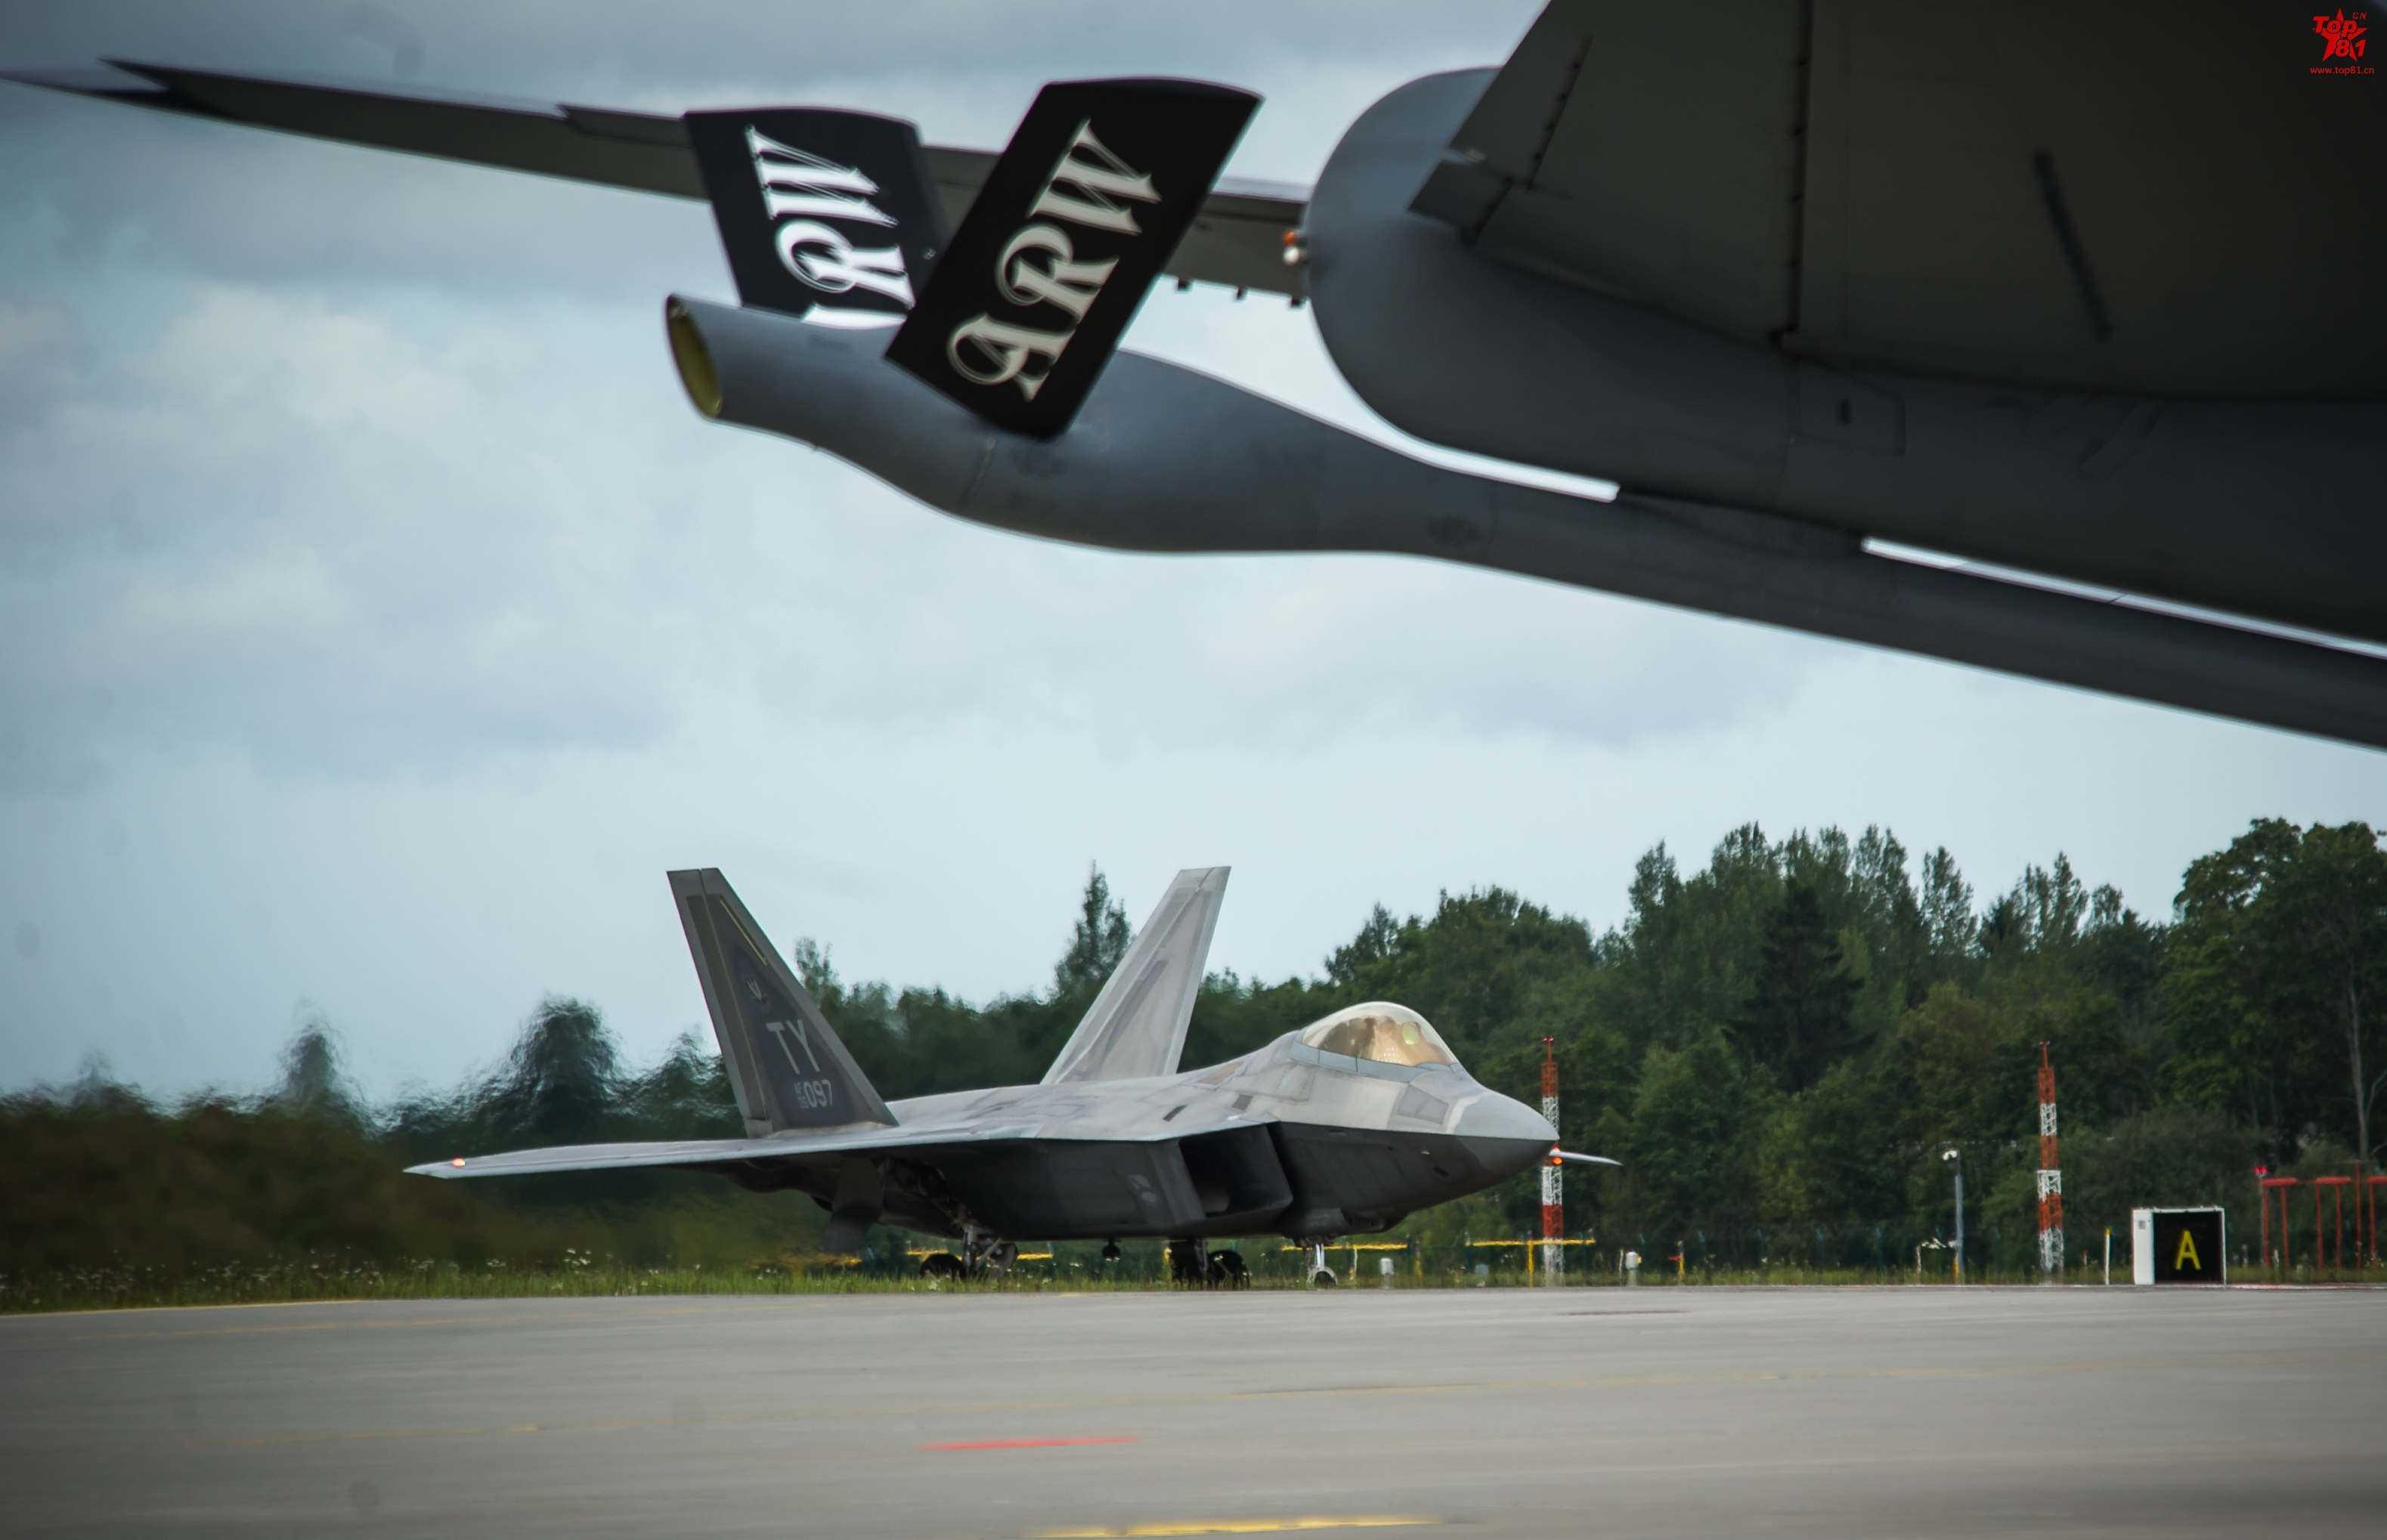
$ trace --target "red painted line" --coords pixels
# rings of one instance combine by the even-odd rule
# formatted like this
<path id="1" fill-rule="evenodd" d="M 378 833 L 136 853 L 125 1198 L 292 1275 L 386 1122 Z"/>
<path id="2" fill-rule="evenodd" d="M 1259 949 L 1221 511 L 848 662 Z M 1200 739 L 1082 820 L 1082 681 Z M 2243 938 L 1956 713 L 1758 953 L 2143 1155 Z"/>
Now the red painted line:
<path id="1" fill-rule="evenodd" d="M 1137 1443 L 1138 1439 L 1131 1436 L 1108 1436 L 1101 1437 L 1027 1439 L 922 1444 L 919 1448 L 925 1451 L 946 1451 L 1032 1448 Z"/>

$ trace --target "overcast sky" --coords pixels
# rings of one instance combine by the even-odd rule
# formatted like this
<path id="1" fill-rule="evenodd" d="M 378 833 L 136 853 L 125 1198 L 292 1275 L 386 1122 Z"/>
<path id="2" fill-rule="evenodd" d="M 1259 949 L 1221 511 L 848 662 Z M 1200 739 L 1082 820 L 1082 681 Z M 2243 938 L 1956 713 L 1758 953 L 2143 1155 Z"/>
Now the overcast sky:
<path id="1" fill-rule="evenodd" d="M 2183 865 L 2262 816 L 2387 819 L 2387 757 L 2342 746 L 1469 569 L 1387 558 L 1150 558 L 1048 545 L 951 520 L 806 448 L 701 423 L 678 390 L 659 324 L 666 292 L 730 297 L 707 212 L 696 205 L 200 124 L 0 85 L 0 1087 L 68 1078 L 93 1053 L 152 1090 L 262 1084 L 300 1012 L 326 1014 L 376 1093 L 490 1059 L 547 991 L 596 1001 L 642 1059 L 703 1014 L 662 874 L 672 865 L 720 865 L 776 939 L 820 938 L 842 972 L 988 996 L 1045 981 L 1091 860 L 1138 919 L 1181 865 L 1235 867 L 1211 962 L 1268 978 L 1313 970 L 1376 903 L 1427 910 L 1439 891 L 1498 883 L 1605 927 L 1620 918 L 1633 859 L 1661 839 L 1693 865 L 1732 827 L 1889 826 L 1916 853 L 1944 842 L 1984 891 L 2061 852 L 2143 912 L 2166 912 Z M 78 66 L 103 57 L 355 77 L 651 110 L 758 103 L 851 106 L 916 118 L 931 142 L 996 146 L 1045 78 L 1173 72 L 1249 85 L 1268 97 L 1230 172 L 1307 183 L 1353 115 L 1418 73 L 1500 61 L 1533 14 L 1532 0 L 1423 4 L 676 6 L 83 4 L 0 17 L 0 66 Z M 1307 312 L 1163 288 L 1129 342 L 1388 438 L 1328 367 Z"/>

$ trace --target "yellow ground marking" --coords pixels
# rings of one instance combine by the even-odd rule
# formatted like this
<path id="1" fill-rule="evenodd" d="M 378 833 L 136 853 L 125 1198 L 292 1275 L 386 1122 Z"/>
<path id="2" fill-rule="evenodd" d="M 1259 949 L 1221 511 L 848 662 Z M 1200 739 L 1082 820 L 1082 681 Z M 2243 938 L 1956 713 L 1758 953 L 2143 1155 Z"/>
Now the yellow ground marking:
<path id="1" fill-rule="evenodd" d="M 1434 1526 L 1444 1523 L 1441 1519 L 1398 1515 L 1347 1515 L 1282 1518 L 1229 1519 L 1143 1523 L 1114 1527 L 1053 1529 L 1039 1532 L 1040 1540 L 1139 1540 L 1143 1537 L 1155 1537 L 1276 1533 L 1343 1529 Z"/>
<path id="2" fill-rule="evenodd" d="M 2115 1360 L 2061 1363 L 2009 1363 L 1851 1370 L 1830 1370 L 1614 1375 L 1526 1380 L 1258 1389 L 1156 1396 L 1022 1399 L 964 1404 L 928 1402 L 866 1407 L 824 1407 L 696 1417 L 656 1417 L 498 1426 L 455 1426 L 321 1432 L 211 1439 L 168 1440 L 47 1446 L 60 1451 L 124 1452 L 252 1447 L 428 1438 L 463 1438 L 520 1432 L 548 1433 L 621 1431 L 707 1425 L 773 1425 L 928 1416 L 1147 1408 L 1332 1397 L 1529 1393 L 1578 1389 L 2009 1377 L 2061 1373 L 2102 1373 L 2281 1367 L 2349 1367 L 2387 1362 L 2387 1352 L 2293 1355 L 2222 1354 L 2196 1360 Z"/>

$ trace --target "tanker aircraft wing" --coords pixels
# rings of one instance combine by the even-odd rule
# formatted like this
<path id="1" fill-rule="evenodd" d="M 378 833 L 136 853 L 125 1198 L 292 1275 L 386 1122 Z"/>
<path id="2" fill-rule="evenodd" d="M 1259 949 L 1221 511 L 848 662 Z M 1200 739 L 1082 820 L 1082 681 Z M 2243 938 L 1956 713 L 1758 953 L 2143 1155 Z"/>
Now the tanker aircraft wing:
<path id="1" fill-rule="evenodd" d="M 1192 1072 L 1176 1068 L 1228 873 L 1219 866 L 1181 872 L 1042 1083 L 882 1101 L 818 1005 L 716 869 L 674 871 L 669 879 L 747 1137 L 468 1152 L 409 1169 L 449 1180 L 663 1167 L 710 1171 L 754 1191 L 802 1190 L 829 1214 L 826 1247 L 853 1253 L 877 1222 L 962 1240 L 961 1270 L 1004 1266 L 1019 1239 L 1167 1238 L 1181 1277 L 1210 1277 L 1205 1237 L 1278 1234 L 1307 1241 L 1388 1226 L 1415 1209 L 1475 1192 L 1555 1155 L 1556 1130 L 1534 1111 L 1473 1081 L 1425 1018 L 1392 1002 L 1353 1004 L 1231 1062 Z"/>
<path id="2" fill-rule="evenodd" d="M 0 79 L 193 118 L 275 130 L 313 137 L 700 201 L 708 194 L 681 117 L 476 95 L 417 90 L 399 92 L 379 82 L 262 77 L 113 59 L 107 69 L 0 72 Z M 1283 259 L 1286 234 L 1299 226 L 1308 190 L 1295 184 L 1228 177 L 1213 188 L 1167 271 L 1175 278 L 1300 297 L 1302 273 Z M 925 158 L 948 226 L 958 227 L 997 159 L 993 151 L 928 145 Z"/>

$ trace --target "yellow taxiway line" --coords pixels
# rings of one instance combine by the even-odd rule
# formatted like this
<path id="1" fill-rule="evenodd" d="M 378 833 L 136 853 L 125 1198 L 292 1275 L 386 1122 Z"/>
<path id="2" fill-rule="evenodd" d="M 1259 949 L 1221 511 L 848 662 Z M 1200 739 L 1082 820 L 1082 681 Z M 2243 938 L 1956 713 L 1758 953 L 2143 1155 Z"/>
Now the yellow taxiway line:
<path id="1" fill-rule="evenodd" d="M 1148 1537 L 1258 1534 L 1369 1528 L 1432 1526 L 1443 1524 L 1442 1519 L 1399 1515 L 1344 1515 L 1233 1519 L 1152 1522 L 1112 1527 L 1055 1529 L 1038 1532 L 1039 1540 L 1143 1540 Z"/>

